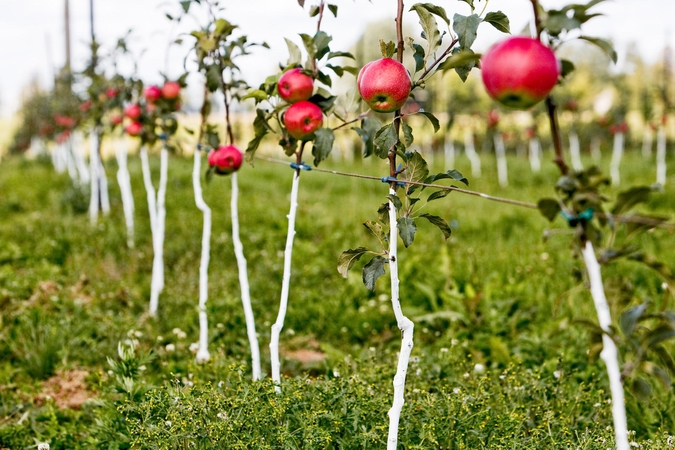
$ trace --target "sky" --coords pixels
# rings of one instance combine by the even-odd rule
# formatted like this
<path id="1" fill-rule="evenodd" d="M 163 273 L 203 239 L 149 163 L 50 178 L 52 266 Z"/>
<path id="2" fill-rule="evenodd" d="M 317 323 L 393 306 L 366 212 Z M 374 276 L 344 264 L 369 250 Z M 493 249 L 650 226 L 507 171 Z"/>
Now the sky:
<path id="1" fill-rule="evenodd" d="M 55 68 L 62 67 L 65 61 L 64 24 L 64 0 L 0 0 L 0 117 L 10 117 L 20 105 L 21 93 L 30 81 L 37 78 L 43 87 L 49 88 Z M 187 38 L 183 47 L 168 44 L 198 26 L 197 20 L 187 20 L 177 26 L 166 18 L 165 13 L 174 14 L 180 9 L 178 0 L 93 0 L 97 40 L 105 47 L 110 47 L 128 31 L 133 30 L 129 41 L 132 52 L 139 56 L 138 73 L 146 83 L 162 82 L 161 71 L 172 77 L 179 76 L 192 39 Z M 299 6 L 297 0 L 220 0 L 225 9 L 222 15 L 248 36 L 250 41 L 269 43 L 271 50 L 260 49 L 241 61 L 242 75 L 252 85 L 257 85 L 267 76 L 278 71 L 278 65 L 288 58 L 284 36 L 302 45 L 297 33 L 314 34 L 317 19 L 308 17 L 307 9 L 318 0 L 306 0 L 305 11 Z M 675 35 L 667 32 L 675 12 L 675 3 L 671 0 L 614 0 L 599 4 L 592 10 L 605 15 L 591 20 L 584 29 L 584 35 L 612 38 L 621 58 L 628 44 L 635 43 L 646 61 L 653 63 L 660 59 L 666 42 L 675 48 Z M 393 20 L 396 12 L 396 2 L 392 0 L 332 0 L 339 8 L 337 20 L 327 13 L 321 28 L 333 37 L 331 50 L 348 50 L 359 38 L 369 24 L 383 20 Z M 74 70 L 83 68 L 89 52 L 89 0 L 70 0 L 72 61 Z M 512 33 L 519 33 L 531 20 L 530 0 L 489 0 L 488 11 L 502 10 L 510 18 Z M 474 47 L 475 51 L 482 51 L 506 36 L 483 23 Z M 435 0 L 451 16 L 456 13 L 468 15 L 471 11 L 465 2 L 454 0 Z M 544 8 L 555 8 L 570 3 L 570 0 L 540 0 Z M 416 13 L 406 12 L 404 22 L 417 26 Z M 415 2 L 406 0 L 406 11 Z M 481 9 L 483 0 L 474 0 Z"/>

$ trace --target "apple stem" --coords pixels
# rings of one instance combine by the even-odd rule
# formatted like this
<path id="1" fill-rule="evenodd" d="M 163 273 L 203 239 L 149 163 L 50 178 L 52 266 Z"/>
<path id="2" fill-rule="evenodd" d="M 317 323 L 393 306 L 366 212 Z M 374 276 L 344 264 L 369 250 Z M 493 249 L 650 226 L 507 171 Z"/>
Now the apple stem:
<path id="1" fill-rule="evenodd" d="M 398 259 L 397 250 L 398 237 L 397 222 L 397 213 L 394 203 L 389 201 L 389 219 L 390 223 L 389 240 L 389 258 L 391 289 L 391 300 L 398 327 L 401 331 L 402 335 L 401 349 L 399 355 L 397 370 L 393 381 L 394 391 L 394 398 L 392 406 L 389 412 L 389 429 L 387 443 L 387 450 L 396 450 L 398 438 L 398 428 L 401 411 L 405 401 L 404 396 L 406 378 L 410 356 L 413 346 L 414 323 L 403 314 L 399 297 Z M 390 195 L 396 195 L 395 188 L 390 188 Z"/>
<path id="2" fill-rule="evenodd" d="M 580 143 L 578 135 L 573 128 L 569 133 L 570 154 L 572 166 L 575 171 L 583 171 L 583 166 L 580 155 Z"/>
<path id="3" fill-rule="evenodd" d="M 271 328 L 271 334 L 270 349 L 272 378 L 275 385 L 275 391 L 280 394 L 280 372 L 279 341 L 280 333 L 283 328 L 288 302 L 290 283 L 293 242 L 295 234 L 295 222 L 297 210 L 298 191 L 300 173 L 297 169 L 294 173 L 291 192 L 290 209 L 288 216 L 288 228 L 286 244 L 284 255 L 284 268 L 279 312 L 276 321 Z"/>
<path id="4" fill-rule="evenodd" d="M 603 349 L 600 355 L 605 363 L 610 383 L 613 420 L 617 450 L 629 450 L 629 446 L 623 386 L 620 371 L 616 344 L 610 335 L 612 323 L 610 311 L 605 294 L 601 274 L 601 270 L 592 243 L 587 240 L 583 247 L 582 253 L 589 277 L 591 294 L 593 298 L 598 317 L 600 327 L 603 331 Z"/>
<path id="5" fill-rule="evenodd" d="M 255 382 L 261 379 L 261 370 L 260 353 L 255 324 L 254 316 L 251 303 L 249 283 L 247 271 L 247 263 L 239 233 L 238 202 L 238 179 L 236 171 L 231 174 L 232 180 L 231 205 L 231 214 L 233 243 L 238 266 L 238 270 L 241 292 L 241 296 L 247 328 L 247 333 L 249 341 L 252 360 L 252 378 Z"/>
<path id="6" fill-rule="evenodd" d="M 621 132 L 619 132 L 614 135 L 613 144 L 613 148 L 612 157 L 610 163 L 610 172 L 611 182 L 613 186 L 618 186 L 620 183 L 620 165 L 623 153 L 624 147 L 624 134 Z"/>
<path id="7" fill-rule="evenodd" d="M 656 157 L 657 163 L 657 180 L 656 182 L 662 186 L 665 186 L 666 180 L 666 152 L 667 146 L 666 133 L 665 126 L 661 125 L 658 130 L 657 141 Z"/>
<path id="8" fill-rule="evenodd" d="M 122 139 L 116 139 L 113 143 L 118 164 L 117 179 L 120 189 L 127 233 L 127 245 L 130 249 L 134 247 L 134 211 L 135 207 L 133 198 L 129 172 L 127 163 L 128 159 L 128 145 L 126 140 Z"/>
<path id="9" fill-rule="evenodd" d="M 192 177 L 195 201 L 197 207 L 203 214 L 203 224 L 202 243 L 199 276 L 199 325 L 200 329 L 199 336 L 199 345 L 196 357 L 198 363 L 205 362 L 210 359 L 210 354 L 208 348 L 208 321 L 206 307 L 206 303 L 208 299 L 208 270 L 210 258 L 210 242 L 212 222 L 211 217 L 211 210 L 204 200 L 200 180 L 201 152 L 195 149 L 194 156 L 194 163 Z"/>
<path id="10" fill-rule="evenodd" d="M 89 138 L 90 150 L 89 160 L 90 166 L 90 194 L 89 217 L 92 225 L 96 224 L 98 218 L 99 206 L 99 175 L 100 165 L 98 161 L 99 153 L 98 154 L 99 137 L 97 128 L 92 128 Z"/>

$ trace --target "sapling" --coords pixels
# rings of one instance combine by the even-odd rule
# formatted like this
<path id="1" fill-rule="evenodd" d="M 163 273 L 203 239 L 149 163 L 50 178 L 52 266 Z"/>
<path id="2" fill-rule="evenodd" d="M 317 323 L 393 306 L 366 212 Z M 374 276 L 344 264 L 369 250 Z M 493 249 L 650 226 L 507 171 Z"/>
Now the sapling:
<path id="1" fill-rule="evenodd" d="M 658 129 L 657 135 L 656 156 L 657 170 L 656 183 L 664 187 L 666 183 L 666 160 L 667 146 L 666 129 L 664 125 L 660 125 Z"/>
<path id="2" fill-rule="evenodd" d="M 211 210 L 204 200 L 202 193 L 200 178 L 201 174 L 201 152 L 198 147 L 194 152 L 194 163 L 192 175 L 193 186 L 196 206 L 203 214 L 203 225 L 199 274 L 199 301 L 198 305 L 199 311 L 199 347 L 196 356 L 197 362 L 204 362 L 210 360 L 210 353 L 208 349 L 208 320 L 206 308 L 206 303 L 208 299 L 208 270 L 210 255 L 210 248 L 211 228 L 212 224 L 211 217 Z"/>
<path id="3" fill-rule="evenodd" d="M 128 158 L 128 143 L 123 137 L 122 139 L 116 139 L 113 143 L 114 148 L 118 165 L 117 179 L 120 189 L 127 233 L 127 245 L 130 249 L 134 247 L 134 212 L 135 208 L 134 203 L 133 196 L 127 162 Z"/>
<path id="4" fill-rule="evenodd" d="M 575 130 L 571 130 L 568 135 L 569 139 L 570 157 L 573 169 L 577 171 L 583 171 L 583 165 L 581 160 L 580 145 L 579 139 L 578 135 Z"/>

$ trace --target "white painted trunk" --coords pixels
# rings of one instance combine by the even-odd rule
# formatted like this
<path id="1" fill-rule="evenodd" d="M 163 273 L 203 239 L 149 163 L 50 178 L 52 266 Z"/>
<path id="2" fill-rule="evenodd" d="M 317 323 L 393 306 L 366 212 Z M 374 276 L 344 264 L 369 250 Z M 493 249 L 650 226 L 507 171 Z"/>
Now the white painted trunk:
<path id="1" fill-rule="evenodd" d="M 612 158 L 610 164 L 610 174 L 612 185 L 616 186 L 620 184 L 620 165 L 622 157 L 624 146 L 624 133 L 619 132 L 614 135 L 613 145 L 613 149 Z"/>
<path id="2" fill-rule="evenodd" d="M 600 355 L 606 365 L 610 386 L 614 427 L 617 450 L 629 450 L 628 436 L 623 386 L 622 384 L 616 344 L 608 334 L 611 330 L 612 323 L 610 310 L 605 295 L 600 266 L 597 260 L 594 249 L 590 241 L 587 241 L 583 249 L 583 255 L 590 282 L 590 288 L 599 320 L 599 324 L 603 331 L 603 349 Z"/>
<path id="3" fill-rule="evenodd" d="M 107 216 L 110 214 L 110 206 L 108 184 L 107 176 L 105 170 L 102 160 L 99 157 L 99 169 L 98 173 L 99 177 L 99 184 L 101 203 L 101 209 L 104 215 Z"/>
<path id="4" fill-rule="evenodd" d="M 210 360 L 210 354 L 208 348 L 208 321 L 206 307 L 206 303 L 208 299 L 208 271 L 210 256 L 210 244 L 212 220 L 211 219 L 211 210 L 203 199 L 202 190 L 200 179 L 201 157 L 201 152 L 195 149 L 194 156 L 194 164 L 192 176 L 194 194 L 196 206 L 203 214 L 203 228 L 201 248 L 201 254 L 199 274 L 199 323 L 200 327 L 199 338 L 199 346 L 196 357 L 197 362 L 204 362 Z"/>
<path id="5" fill-rule="evenodd" d="M 465 151 L 466 155 L 469 159 L 471 164 L 472 176 L 475 178 L 479 178 L 481 175 L 481 162 L 480 157 L 477 153 L 475 149 L 473 134 L 469 129 L 465 134 Z"/>
<path id="6" fill-rule="evenodd" d="M 508 187 L 508 169 L 505 152 L 505 147 L 502 134 L 498 132 L 495 132 L 494 137 L 495 151 L 497 162 L 498 180 L 501 187 Z"/>
<path id="7" fill-rule="evenodd" d="M 158 299 L 164 287 L 164 271 L 163 248 L 165 233 L 165 225 L 166 211 L 165 207 L 166 189 L 168 174 L 168 151 L 166 147 L 163 147 L 160 153 L 160 177 L 156 205 L 156 229 L 153 235 L 154 258 L 153 259 L 153 273 L 151 287 L 151 295 L 149 311 L 151 316 L 155 316 L 158 308 Z"/>
<path id="8" fill-rule="evenodd" d="M 247 269 L 247 262 L 244 253 L 239 231 L 238 204 L 238 181 L 237 172 L 232 172 L 231 212 L 233 243 L 237 262 L 241 293 L 242 304 L 244 311 L 252 360 L 252 377 L 254 381 L 261 380 L 261 370 L 260 353 L 250 295 L 250 290 Z"/>
<path id="9" fill-rule="evenodd" d="M 650 126 L 646 125 L 643 135 L 642 152 L 643 157 L 648 158 L 652 157 L 653 137 L 653 132 Z"/>
<path id="10" fill-rule="evenodd" d="M 581 159 L 579 138 L 576 132 L 573 129 L 569 134 L 570 155 L 571 157 L 572 166 L 575 171 L 583 171 L 584 168 Z"/>
<path id="11" fill-rule="evenodd" d="M 73 183 L 78 183 L 79 179 L 76 162 L 74 154 L 73 141 L 72 134 L 71 137 L 64 143 L 64 147 L 67 165 L 67 170 L 70 177 Z"/>
<path id="12" fill-rule="evenodd" d="M 98 129 L 92 129 L 89 137 L 90 151 L 90 198 L 89 213 L 90 221 L 93 225 L 97 222 L 99 209 L 99 175 L 98 175 L 100 167 L 99 159 L 98 138 Z"/>
<path id="13" fill-rule="evenodd" d="M 529 160 L 531 168 L 534 173 L 537 173 L 541 171 L 541 146 L 540 141 L 538 137 L 534 137 L 529 140 Z"/>
<path id="14" fill-rule="evenodd" d="M 120 190 L 127 233 L 127 245 L 130 249 L 134 247 L 134 213 L 135 207 L 133 197 L 129 171 L 128 170 L 128 145 L 126 140 L 122 139 L 117 139 L 113 143 L 118 164 L 117 178 Z"/>
<path id="15" fill-rule="evenodd" d="M 73 132 L 73 151 L 79 176 L 79 179 L 82 184 L 90 183 L 90 177 L 89 170 L 87 166 L 85 156 L 84 139 L 81 132 Z"/>
<path id="16" fill-rule="evenodd" d="M 286 244 L 284 255 L 284 268 L 279 312 L 276 321 L 271 328 L 271 335 L 270 348 L 272 379 L 276 385 L 275 390 L 280 393 L 280 368 L 279 345 L 280 334 L 283 328 L 288 302 L 290 284 L 292 252 L 295 233 L 295 222 L 297 211 L 297 206 L 299 179 L 299 171 L 295 170 L 294 174 L 291 193 L 290 208 L 288 219 L 288 228 Z"/>
<path id="17" fill-rule="evenodd" d="M 658 131 L 657 138 L 657 151 L 656 155 L 657 163 L 657 180 L 656 182 L 662 186 L 665 186 L 666 182 L 666 156 L 667 146 L 666 131 L 664 126 L 660 126 Z"/>
<path id="18" fill-rule="evenodd" d="M 451 139 L 446 139 L 444 147 L 444 161 L 446 168 L 454 168 L 455 164 L 455 152 L 454 141 Z"/>
<path id="19" fill-rule="evenodd" d="M 594 162 L 596 162 L 596 163 L 600 161 L 602 157 L 601 148 L 601 141 L 600 137 L 596 136 L 595 136 L 591 138 L 590 150 L 591 156 Z"/>
<path id="20" fill-rule="evenodd" d="M 387 450 L 397 450 L 398 428 L 401 411 L 405 401 L 404 396 L 406 378 L 410 356 L 413 346 L 414 323 L 403 314 L 400 302 L 399 293 L 398 263 L 397 246 L 398 240 L 397 217 L 396 208 L 390 200 L 389 205 L 390 233 L 389 238 L 389 258 L 391 289 L 391 300 L 398 327 L 401 331 L 402 335 L 401 349 L 399 355 L 397 370 L 393 381 L 394 391 L 393 405 L 389 411 L 389 427 L 387 443 Z M 390 194 L 396 195 L 395 190 L 390 188 Z"/>

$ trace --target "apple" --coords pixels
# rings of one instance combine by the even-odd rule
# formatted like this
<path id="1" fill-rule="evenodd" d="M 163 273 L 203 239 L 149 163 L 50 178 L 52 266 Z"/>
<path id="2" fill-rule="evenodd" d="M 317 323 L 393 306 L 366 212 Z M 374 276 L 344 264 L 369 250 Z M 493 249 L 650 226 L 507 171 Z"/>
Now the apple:
<path id="1" fill-rule="evenodd" d="M 539 40 L 528 37 L 516 36 L 507 39 L 493 46 L 485 53 L 481 59 L 482 78 L 487 91 L 491 98 L 508 107 L 516 109 L 528 109 L 547 97 L 557 82 L 560 74 L 560 65 L 552 50 L 543 44 Z"/>
<path id="2" fill-rule="evenodd" d="M 93 103 L 89 100 L 87 100 L 82 103 L 79 106 L 80 111 L 85 112 L 86 112 L 91 108 L 92 104 Z"/>
<path id="3" fill-rule="evenodd" d="M 135 121 L 127 125 L 125 129 L 126 133 L 132 136 L 138 136 L 142 131 L 142 124 L 136 121 Z"/>
<path id="4" fill-rule="evenodd" d="M 241 167 L 243 160 L 243 154 L 235 145 L 228 145 L 226 146 L 220 146 L 208 155 L 208 162 L 210 166 L 215 168 L 215 172 L 220 175 L 227 175 L 237 170 Z"/>
<path id="5" fill-rule="evenodd" d="M 162 90 L 157 86 L 153 85 L 145 89 L 144 94 L 145 99 L 149 102 L 152 103 L 159 99 L 160 98 L 162 94 Z"/>
<path id="6" fill-rule="evenodd" d="M 129 104 L 124 110 L 124 115 L 129 118 L 133 120 L 137 119 L 141 116 L 142 112 L 141 107 L 137 104 Z"/>
<path id="7" fill-rule="evenodd" d="M 411 87 L 411 78 L 403 64 L 391 58 L 383 58 L 366 64 L 361 70 L 357 78 L 357 84 L 359 92 L 364 101 L 369 105 L 372 110 L 383 113 L 396 111 L 402 107 L 406 102 L 410 93 Z"/>
<path id="8" fill-rule="evenodd" d="M 494 128 L 498 125 L 500 120 L 499 114 L 496 109 L 491 109 L 488 113 L 487 121 L 487 125 L 490 129 Z"/>
<path id="9" fill-rule="evenodd" d="M 108 99 L 112 99 L 117 96 L 118 92 L 118 90 L 114 88 L 108 88 L 106 91 L 106 95 Z"/>
<path id="10" fill-rule="evenodd" d="M 67 128 L 71 128 L 75 125 L 75 121 L 72 117 L 66 116 L 56 115 L 54 118 L 55 122 L 60 126 Z"/>
<path id="11" fill-rule="evenodd" d="M 181 88 L 178 82 L 171 81 L 167 81 L 161 89 L 161 93 L 164 98 L 169 99 L 173 99 L 177 98 L 180 94 Z"/>
<path id="12" fill-rule="evenodd" d="M 114 114 L 110 119 L 111 124 L 113 125 L 117 125 L 121 124 L 123 120 L 123 116 L 120 114 Z"/>
<path id="13" fill-rule="evenodd" d="M 323 113 L 320 107 L 313 103 L 306 100 L 302 100 L 291 105 L 286 111 L 283 117 L 284 124 L 290 135 L 296 139 L 301 140 L 310 140 L 313 136 L 315 131 L 323 125 Z"/>
<path id="14" fill-rule="evenodd" d="M 280 96 L 289 103 L 296 103 L 296 102 L 309 99 L 312 95 L 313 91 L 313 79 L 309 76 L 303 73 L 301 68 L 294 68 L 283 73 L 278 82 L 278 91 Z"/>

